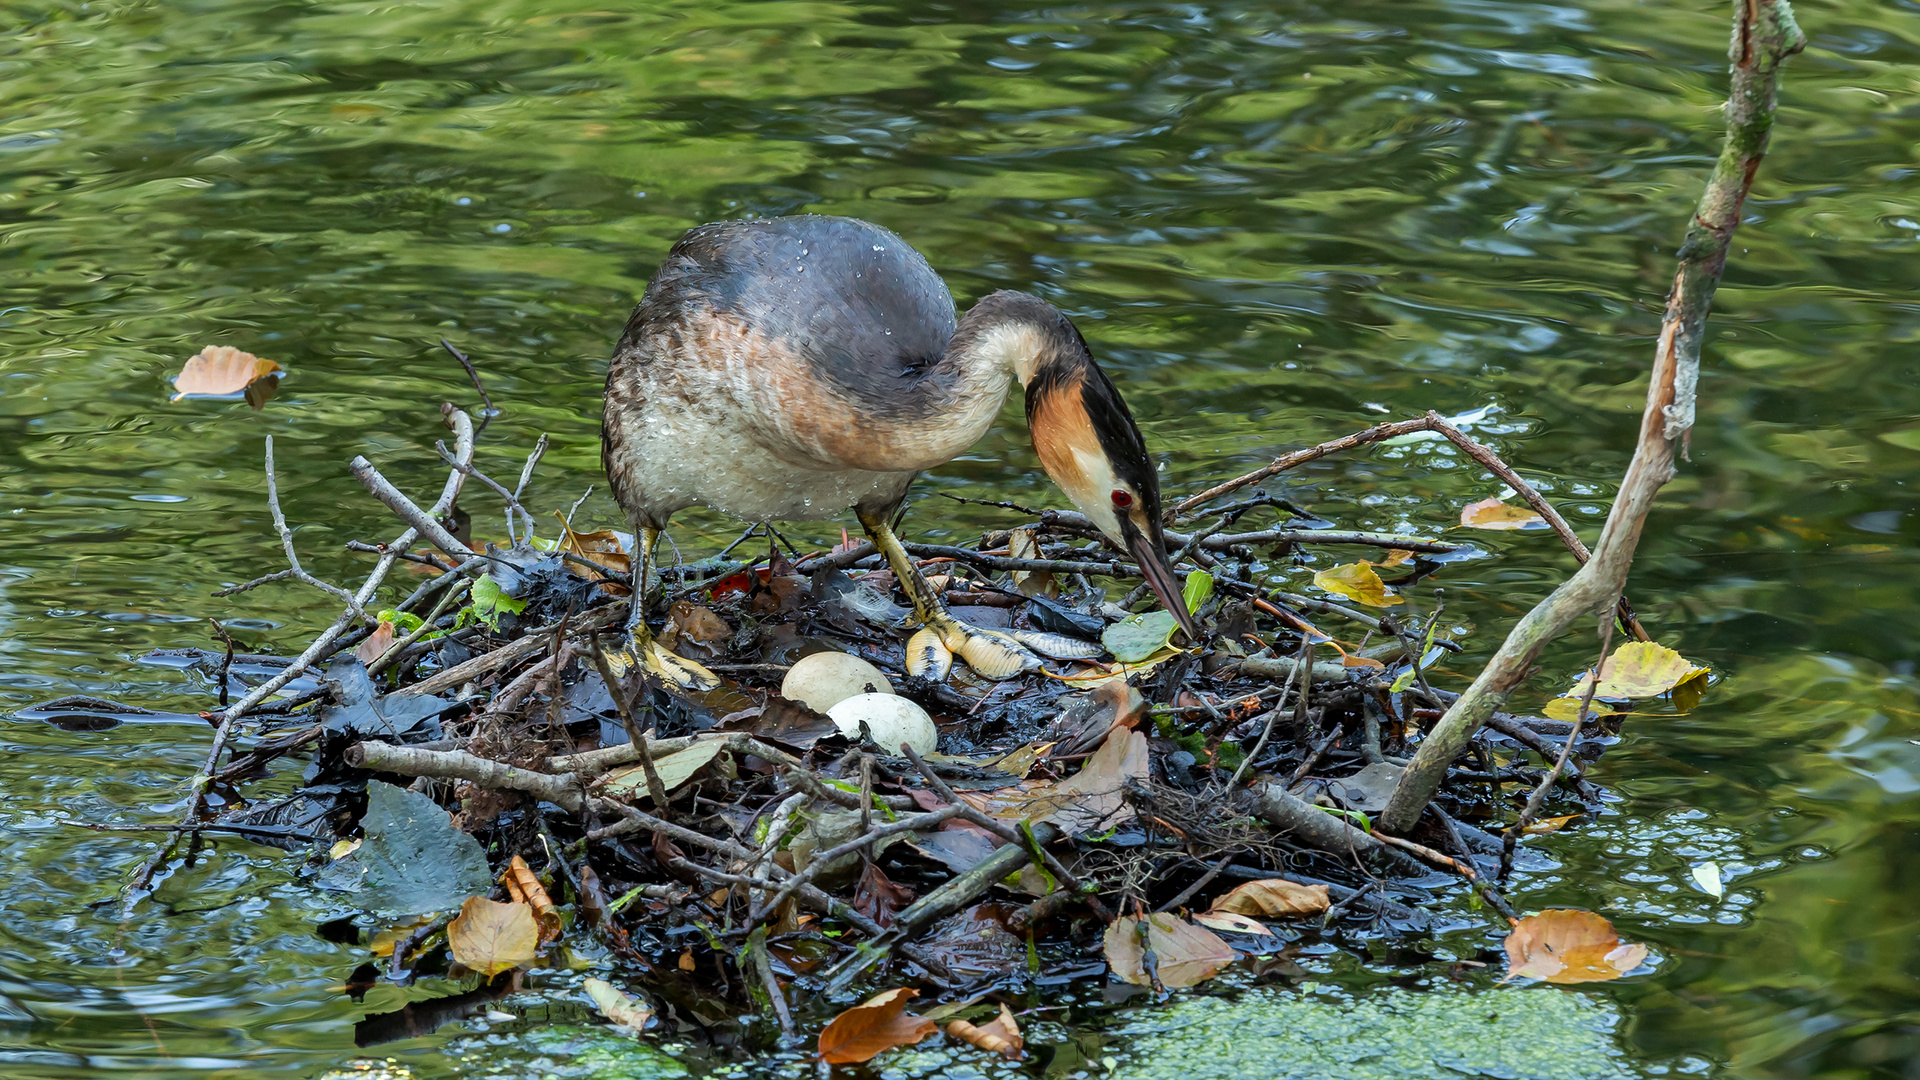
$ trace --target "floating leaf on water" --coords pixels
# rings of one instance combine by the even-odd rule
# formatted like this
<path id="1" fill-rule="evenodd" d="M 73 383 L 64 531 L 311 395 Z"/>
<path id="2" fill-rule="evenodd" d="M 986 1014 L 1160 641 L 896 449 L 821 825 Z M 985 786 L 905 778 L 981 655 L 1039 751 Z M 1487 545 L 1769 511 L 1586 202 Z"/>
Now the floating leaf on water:
<path id="1" fill-rule="evenodd" d="M 1178 625 L 1174 614 L 1163 610 L 1156 610 L 1130 616 L 1106 628 L 1101 639 L 1107 650 L 1118 660 L 1124 663 L 1136 663 L 1145 660 L 1167 645 Z"/>
<path id="2" fill-rule="evenodd" d="M 1705 674 L 1707 669 L 1694 664 L 1670 648 L 1651 642 L 1633 641 L 1620 646 L 1601 666 L 1596 696 L 1628 699 L 1654 697 L 1666 693 L 1682 683 Z M 1593 676 L 1589 671 L 1566 696 L 1577 697 L 1583 695 Z"/>
<path id="3" fill-rule="evenodd" d="M 1558 985 L 1618 979 L 1640 965 L 1649 953 L 1644 945 L 1622 943 L 1608 920 L 1594 913 L 1572 909 L 1551 909 L 1520 919 L 1504 943 L 1510 964 L 1506 978 L 1529 977 Z"/>
<path id="4" fill-rule="evenodd" d="M 499 903 L 477 896 L 466 900 L 459 915 L 448 926 L 449 949 L 456 962 L 487 977 L 530 964 L 535 959 L 539 936 L 539 929 L 532 908 L 524 903 Z"/>
<path id="5" fill-rule="evenodd" d="M 1558 697 L 1549 701 L 1542 711 L 1545 717 L 1570 723 L 1575 722 L 1580 712 L 1582 695 Z M 1617 714 L 1618 710 L 1603 701 L 1596 699 L 1589 703 L 1587 710 L 1588 718 L 1592 719 Z"/>
<path id="6" fill-rule="evenodd" d="M 484 850 L 476 839 L 453 826 L 450 815 L 426 795 L 372 779 L 367 783 L 368 805 L 361 822 L 366 835 L 359 850 L 330 864 L 319 878 L 323 886 L 359 890 L 362 907 L 395 915 L 451 910 L 462 898 L 491 888 L 492 878 Z"/>
<path id="7" fill-rule="evenodd" d="M 1393 567 L 1405 564 L 1415 558 L 1415 553 L 1411 550 L 1395 548 L 1389 551 L 1386 558 L 1374 565 L 1381 567 Z"/>
<path id="8" fill-rule="evenodd" d="M 938 1030 L 937 1022 L 904 1012 L 907 1000 L 919 992 L 912 988 L 896 988 L 874 996 L 862 1004 L 841 1013 L 828 1023 L 819 1036 L 818 1048 L 821 1059 L 830 1064 L 865 1062 L 887 1050 L 916 1043 Z"/>
<path id="9" fill-rule="evenodd" d="M 1216 935 L 1206 928 L 1168 914 L 1153 914 L 1146 917 L 1147 943 L 1155 957 L 1157 974 L 1161 985 L 1171 989 L 1191 986 L 1211 978 L 1237 957 L 1235 951 Z M 1115 919 L 1107 928 L 1104 939 L 1105 955 L 1115 975 L 1126 982 L 1138 985 L 1151 985 L 1151 979 L 1144 969 L 1144 953 L 1141 942 L 1141 920 L 1130 915 Z"/>
<path id="10" fill-rule="evenodd" d="M 1232 914 L 1269 917 L 1308 916 L 1325 912 L 1329 906 L 1329 889 L 1325 884 L 1305 885 L 1281 878 L 1269 878 L 1244 883 L 1214 901 L 1208 914 Z"/>
<path id="11" fill-rule="evenodd" d="M 1722 882 L 1720 869 L 1716 862 L 1709 861 L 1692 867 L 1691 874 L 1692 880 L 1705 891 L 1716 898 L 1724 897 L 1724 886 Z"/>
<path id="12" fill-rule="evenodd" d="M 213 346 L 204 349 L 186 362 L 182 371 L 172 379 L 177 392 L 170 400 L 177 401 L 187 398 L 225 398 L 244 397 L 253 409 L 258 410 L 273 396 L 284 369 L 279 364 L 227 346 Z"/>
<path id="13" fill-rule="evenodd" d="M 1920 452 L 1920 428 L 1907 429 L 1885 433 L 1878 436 L 1880 440 L 1897 447 Z"/>
<path id="14" fill-rule="evenodd" d="M 945 1029 L 948 1035 L 986 1051 L 1001 1054 L 1007 1058 L 1016 1060 L 1023 1056 L 1024 1040 L 1013 1014 L 1005 1004 L 1001 1002 L 999 1016 L 986 1025 L 976 1026 L 963 1019 L 954 1019 Z"/>
<path id="15" fill-rule="evenodd" d="M 1461 510 L 1460 524 L 1464 527 L 1486 530 L 1511 530 L 1546 526 L 1546 522 L 1539 513 L 1529 507 L 1507 504 L 1496 497 L 1467 505 Z"/>
<path id="16" fill-rule="evenodd" d="M 1359 603 L 1377 607 L 1388 607 L 1403 604 L 1404 599 L 1389 592 L 1371 563 L 1363 561 L 1339 566 L 1316 572 L 1313 582 L 1319 588 Z"/>
<path id="17" fill-rule="evenodd" d="M 1584 816 L 1584 812 L 1544 819 L 1529 824 L 1523 832 L 1527 835 L 1544 835 L 1559 831 L 1572 821 Z"/>
<path id="18" fill-rule="evenodd" d="M 604 980 L 589 977 L 584 981 L 583 988 L 596 1008 L 613 1023 L 629 1028 L 637 1032 L 643 1030 L 651 1020 L 653 1012 L 645 1003 L 625 993 Z"/>

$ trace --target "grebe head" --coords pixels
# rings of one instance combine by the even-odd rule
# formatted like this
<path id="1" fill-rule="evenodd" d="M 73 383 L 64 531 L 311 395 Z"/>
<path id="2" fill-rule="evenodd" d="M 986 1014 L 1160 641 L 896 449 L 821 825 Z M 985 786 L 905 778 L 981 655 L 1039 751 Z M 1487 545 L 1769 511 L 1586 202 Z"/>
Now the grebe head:
<path id="1" fill-rule="evenodd" d="M 959 333 L 978 333 L 982 346 L 1000 349 L 1025 387 L 1025 402 L 1032 440 L 1044 469 L 1081 512 L 1137 561 L 1150 588 L 1189 636 L 1198 640 L 1199 631 L 1183 600 L 1182 588 L 1166 555 L 1157 475 L 1141 434 L 1116 387 L 1093 358 L 1082 336 L 1062 312 L 1032 296 L 1002 291 L 985 298 L 975 310 L 998 316 L 977 318 L 970 312 Z"/>

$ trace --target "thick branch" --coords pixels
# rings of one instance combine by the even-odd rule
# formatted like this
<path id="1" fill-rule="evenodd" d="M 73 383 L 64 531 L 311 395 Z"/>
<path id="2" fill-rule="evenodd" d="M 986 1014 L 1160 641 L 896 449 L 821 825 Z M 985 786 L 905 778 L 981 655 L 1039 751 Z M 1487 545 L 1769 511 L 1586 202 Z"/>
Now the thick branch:
<path id="1" fill-rule="evenodd" d="M 1466 750 L 1476 730 L 1526 676 L 1543 648 L 1579 618 L 1616 603 L 1622 592 L 1635 548 L 1656 493 L 1672 477 L 1676 443 L 1691 431 L 1702 337 L 1713 293 L 1723 271 L 1729 242 L 1765 150 L 1774 115 L 1778 72 L 1783 61 L 1805 45 L 1785 0 L 1735 0 L 1732 63 L 1726 142 L 1688 229 L 1667 304 L 1636 450 L 1591 560 L 1522 619 L 1470 687 L 1437 723 L 1404 773 L 1378 823 L 1385 832 L 1403 833 L 1414 825 L 1456 757 Z"/>

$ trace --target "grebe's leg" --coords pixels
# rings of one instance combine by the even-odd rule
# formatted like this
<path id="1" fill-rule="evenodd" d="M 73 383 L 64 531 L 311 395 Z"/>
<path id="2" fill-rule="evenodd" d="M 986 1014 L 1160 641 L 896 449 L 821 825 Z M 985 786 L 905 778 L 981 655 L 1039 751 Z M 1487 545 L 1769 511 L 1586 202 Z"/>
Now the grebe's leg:
<path id="1" fill-rule="evenodd" d="M 950 669 L 953 655 L 957 654 L 977 673 L 991 679 L 1005 679 L 1039 666 L 1039 659 L 1008 635 L 992 630 L 968 625 L 950 614 L 941 598 L 915 566 L 891 528 L 886 515 L 856 509 L 857 516 L 870 539 L 886 558 L 923 628 L 910 639 L 907 649 L 907 667 L 910 674 L 942 680 Z"/>
<path id="2" fill-rule="evenodd" d="M 633 593 L 629 618 L 626 626 L 627 640 L 622 646 L 607 655 L 610 668 L 616 676 L 623 676 L 638 662 L 670 684 L 684 690 L 695 691 L 711 690 L 720 685 L 719 677 L 699 664 L 670 652 L 653 639 L 645 619 L 648 576 L 651 570 L 653 554 L 660 532 L 658 528 L 640 525 L 636 529 L 637 557 L 633 562 Z"/>

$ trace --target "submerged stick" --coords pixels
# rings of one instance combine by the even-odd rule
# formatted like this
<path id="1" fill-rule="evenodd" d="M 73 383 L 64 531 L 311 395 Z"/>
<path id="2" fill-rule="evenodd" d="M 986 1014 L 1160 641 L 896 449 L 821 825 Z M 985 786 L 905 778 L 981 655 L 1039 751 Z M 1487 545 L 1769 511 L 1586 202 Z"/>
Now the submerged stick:
<path id="1" fill-rule="evenodd" d="M 1727 131 L 1723 149 L 1688 227 L 1667 303 L 1636 449 L 1590 561 L 1520 620 L 1469 689 L 1451 706 L 1416 752 L 1379 819 L 1381 830 L 1403 834 L 1417 821 L 1454 759 L 1467 748 L 1476 730 L 1523 680 L 1546 645 L 1582 615 L 1614 606 L 1622 593 L 1636 545 L 1657 491 L 1674 475 L 1675 450 L 1693 425 L 1701 343 L 1713 294 L 1724 269 L 1731 239 L 1764 153 L 1775 114 L 1778 74 L 1785 60 L 1806 44 L 1786 0 L 1735 0 L 1731 48 L 1732 84 L 1726 109 Z"/>

